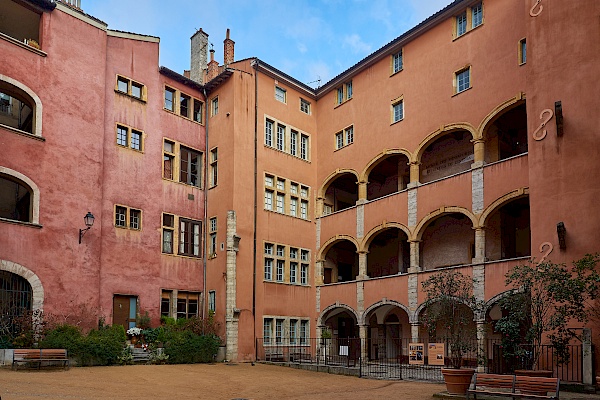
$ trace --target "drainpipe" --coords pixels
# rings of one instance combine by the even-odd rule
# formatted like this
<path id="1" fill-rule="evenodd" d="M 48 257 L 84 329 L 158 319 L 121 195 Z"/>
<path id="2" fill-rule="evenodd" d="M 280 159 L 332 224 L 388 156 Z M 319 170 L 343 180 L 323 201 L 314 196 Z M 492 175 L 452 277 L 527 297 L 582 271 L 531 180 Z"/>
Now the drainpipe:
<path id="1" fill-rule="evenodd" d="M 253 282 L 252 305 L 252 313 L 254 321 L 253 334 L 255 346 L 256 344 L 256 276 L 256 271 L 257 265 L 256 261 L 257 249 L 257 186 L 258 178 L 257 163 L 258 141 L 258 70 L 259 58 L 254 58 L 255 80 L 255 109 L 254 132 L 254 200 L 253 231 Z"/>
<path id="2" fill-rule="evenodd" d="M 208 307 L 206 290 L 207 286 L 206 280 L 207 276 L 206 272 L 207 268 L 207 256 L 206 254 L 208 233 L 208 189 L 207 180 L 208 174 L 209 140 L 208 131 L 209 133 L 209 122 L 208 113 L 209 109 L 207 92 L 204 86 L 203 88 L 203 93 L 205 100 L 205 111 L 204 115 L 205 121 L 205 146 L 204 169 L 203 189 L 204 195 L 204 224 L 203 241 L 204 245 L 203 252 L 203 295 L 202 318 L 203 320 L 208 314 L 207 307 Z"/>

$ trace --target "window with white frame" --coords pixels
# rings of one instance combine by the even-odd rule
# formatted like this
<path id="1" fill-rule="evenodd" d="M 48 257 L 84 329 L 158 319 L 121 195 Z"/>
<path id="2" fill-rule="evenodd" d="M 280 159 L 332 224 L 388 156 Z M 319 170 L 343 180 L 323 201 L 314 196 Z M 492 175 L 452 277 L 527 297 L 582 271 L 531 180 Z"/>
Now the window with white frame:
<path id="1" fill-rule="evenodd" d="M 285 260 L 277 260 L 276 263 L 276 281 L 279 282 L 284 282 Z"/>
<path id="2" fill-rule="evenodd" d="M 392 74 L 399 72 L 403 69 L 403 50 L 401 49 L 400 51 L 392 55 Z"/>
<path id="3" fill-rule="evenodd" d="M 209 241 L 210 239 L 209 248 L 209 255 L 213 257 L 216 256 L 217 252 L 217 217 L 212 217 L 209 221 L 209 230 L 210 234 Z"/>
<path id="4" fill-rule="evenodd" d="M 217 185 L 218 181 L 218 150 L 219 149 L 215 148 L 210 151 L 210 187 L 214 187 Z"/>
<path id="5" fill-rule="evenodd" d="M 353 94 L 353 90 L 352 81 L 350 81 L 345 83 L 341 86 L 336 89 L 336 105 L 339 105 L 352 98 Z"/>
<path id="6" fill-rule="evenodd" d="M 297 276 L 298 278 L 298 263 L 296 262 L 290 262 L 290 283 L 292 284 L 296 284 L 298 281 Z"/>
<path id="7" fill-rule="evenodd" d="M 211 100 L 211 116 L 214 116 L 218 114 L 219 110 L 219 99 L 220 98 L 216 97 Z"/>
<path id="8" fill-rule="evenodd" d="M 283 333 L 284 335 L 283 328 L 284 320 L 282 319 L 276 319 L 275 328 L 275 340 L 276 344 L 282 344 L 283 342 Z"/>
<path id="9" fill-rule="evenodd" d="M 302 200 L 301 199 L 300 208 L 300 218 L 305 220 L 308 219 L 308 201 Z"/>
<path id="10" fill-rule="evenodd" d="M 267 119 L 265 123 L 265 145 L 272 147 L 273 145 L 273 128 L 274 122 L 270 120 Z"/>
<path id="11" fill-rule="evenodd" d="M 301 320 L 300 329 L 300 343 L 304 345 L 308 343 L 309 327 L 309 321 L 307 320 Z"/>
<path id="12" fill-rule="evenodd" d="M 278 193 L 277 195 L 276 202 L 276 211 L 279 213 L 285 213 L 285 205 L 284 207 L 285 199 L 285 194 Z"/>
<path id="13" fill-rule="evenodd" d="M 480 2 L 471 7 L 472 23 L 471 25 L 473 29 L 474 28 L 482 24 L 483 22 L 483 6 L 481 2 Z"/>
<path id="14" fill-rule="evenodd" d="M 308 114 L 310 114 L 310 109 L 311 103 L 306 100 L 301 98 L 300 101 L 300 110 L 305 113 Z"/>
<path id="15" fill-rule="evenodd" d="M 298 330 L 298 320 L 296 319 L 290 319 L 289 326 L 289 341 L 291 345 L 293 345 L 297 344 Z"/>
<path id="16" fill-rule="evenodd" d="M 141 210 L 132 208 L 125 206 L 119 205 L 115 205 L 115 227 L 124 228 L 134 230 L 141 230 Z"/>
<path id="17" fill-rule="evenodd" d="M 273 323 L 273 319 L 271 318 L 264 318 L 263 325 L 263 343 L 266 344 L 271 344 L 272 338 L 272 332 L 273 328 L 272 327 Z"/>
<path id="18" fill-rule="evenodd" d="M 392 123 L 394 123 L 403 120 L 404 116 L 404 113 L 403 98 L 392 103 Z"/>
<path id="19" fill-rule="evenodd" d="M 456 17 L 456 36 L 460 36 L 466 33 L 467 27 L 467 15 L 466 11 L 464 11 Z"/>
<path id="20" fill-rule="evenodd" d="M 274 181 L 274 177 L 271 175 L 265 175 L 265 185 L 271 187 L 273 187 Z"/>
<path id="21" fill-rule="evenodd" d="M 305 135 L 301 135 L 301 139 L 300 156 L 301 159 L 306 160 L 308 159 L 308 153 L 309 137 Z"/>
<path id="22" fill-rule="evenodd" d="M 264 280 L 279 283 L 283 283 L 308 285 L 308 271 L 310 260 L 310 251 L 306 249 L 301 249 L 297 247 L 291 247 L 283 244 L 264 242 Z M 289 275 L 286 276 L 286 269 L 289 269 Z"/>
<path id="23" fill-rule="evenodd" d="M 273 210 L 273 198 L 274 192 L 271 190 L 265 190 L 264 206 L 266 210 Z"/>
<path id="24" fill-rule="evenodd" d="M 290 202 L 290 216 L 296 217 L 298 216 L 297 213 L 298 199 L 294 197 L 291 197 Z"/>
<path id="25" fill-rule="evenodd" d="M 184 218 L 179 218 L 179 255 L 183 255 L 193 257 L 202 257 L 202 222 Z"/>
<path id="26" fill-rule="evenodd" d="M 351 144 L 354 142 L 354 131 L 352 125 L 336 133 L 335 136 L 335 148 L 338 150 Z"/>
<path id="27" fill-rule="evenodd" d="M 300 280 L 300 284 L 303 285 L 308 285 L 308 264 L 301 264 L 301 268 L 300 273 L 301 273 Z"/>
<path id="28" fill-rule="evenodd" d="M 309 187 L 288 180 L 282 177 L 278 177 L 270 174 L 265 174 L 265 210 L 272 211 L 282 214 L 286 214 L 295 217 L 299 217 L 304 219 L 308 219 L 309 191 Z M 302 218 L 302 212 L 307 214 Z"/>
<path id="29" fill-rule="evenodd" d="M 291 127 L 272 118 L 265 118 L 265 135 L 264 142 L 265 146 L 273 148 L 291 155 L 308 161 L 309 157 L 309 135 L 302 133 L 298 129 Z"/>
<path id="30" fill-rule="evenodd" d="M 129 148 L 133 150 L 139 151 L 143 151 L 143 132 L 141 131 L 122 124 L 117 124 L 116 133 L 116 144 L 119 146 Z"/>
<path id="31" fill-rule="evenodd" d="M 455 77 L 456 93 L 460 93 L 470 88 L 471 87 L 470 82 L 470 67 L 461 70 L 455 73 Z"/>
<path id="32" fill-rule="evenodd" d="M 209 290 L 208 305 L 208 309 L 209 313 L 216 313 L 216 291 L 212 290 L 210 292 Z"/>
<path id="33" fill-rule="evenodd" d="M 297 156 L 298 133 L 298 132 L 294 130 L 291 130 L 290 135 L 290 154 L 293 156 Z"/>
<path id="34" fill-rule="evenodd" d="M 469 32 L 479 26 L 483 24 L 483 15 L 484 11 L 482 2 L 478 2 L 462 11 L 461 13 L 455 16 L 454 21 L 454 30 L 453 34 L 455 38 L 461 37 L 463 35 Z"/>
<path id="35" fill-rule="evenodd" d="M 286 90 L 280 87 L 276 86 L 275 87 L 275 99 L 283 103 L 286 103 L 287 98 L 286 97 Z"/>
<path id="36" fill-rule="evenodd" d="M 271 258 L 265 258 L 264 263 L 264 280 L 269 281 L 273 280 L 272 279 L 273 263 L 273 259 Z"/>
<path id="37" fill-rule="evenodd" d="M 285 125 L 277 124 L 277 149 L 281 151 L 285 151 L 285 133 L 286 129 Z"/>
<path id="38" fill-rule="evenodd" d="M 278 178 L 277 181 L 277 190 L 284 191 L 285 189 L 285 179 Z"/>
<path id="39" fill-rule="evenodd" d="M 345 131 L 346 145 L 351 144 L 352 144 L 354 140 L 354 136 L 353 127 L 351 126 L 345 129 Z"/>

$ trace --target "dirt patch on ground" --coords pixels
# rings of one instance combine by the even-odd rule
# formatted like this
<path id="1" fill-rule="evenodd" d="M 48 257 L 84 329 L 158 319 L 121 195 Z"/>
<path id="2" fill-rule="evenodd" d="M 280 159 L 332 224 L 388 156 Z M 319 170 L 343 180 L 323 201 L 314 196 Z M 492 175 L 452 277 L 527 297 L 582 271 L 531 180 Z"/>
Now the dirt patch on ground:
<path id="1" fill-rule="evenodd" d="M 323 399 L 391 399 L 395 398 L 416 400 L 431 399 L 433 394 L 445 390 L 445 385 L 418 382 L 373 380 L 319 373 L 272 365 L 239 363 L 234 365 L 220 364 L 172 365 L 156 366 L 147 365 L 73 368 L 66 370 L 18 371 L 0 370 L 0 395 L 3 400 L 20 399 L 157 399 L 250 399 L 254 400 L 271 399 L 300 399 L 304 400 Z"/>

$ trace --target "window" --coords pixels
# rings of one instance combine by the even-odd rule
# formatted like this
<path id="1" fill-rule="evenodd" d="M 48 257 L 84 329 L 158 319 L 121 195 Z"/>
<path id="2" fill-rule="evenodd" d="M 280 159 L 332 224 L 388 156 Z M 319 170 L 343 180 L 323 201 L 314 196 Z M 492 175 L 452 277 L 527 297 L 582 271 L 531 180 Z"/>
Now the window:
<path id="1" fill-rule="evenodd" d="M 202 152 L 186 147 L 174 141 L 164 139 L 163 150 L 163 178 L 175 181 L 178 176 L 178 182 L 197 187 L 201 187 L 202 179 L 202 168 L 203 156 Z"/>
<path id="2" fill-rule="evenodd" d="M 301 218 L 306 220 L 308 217 L 308 202 L 304 200 L 302 200 L 300 204 L 300 218 Z"/>
<path id="3" fill-rule="evenodd" d="M 339 105 L 348 100 L 352 98 L 353 94 L 353 90 L 352 81 L 349 81 L 336 89 L 336 105 Z"/>
<path id="4" fill-rule="evenodd" d="M 218 114 L 219 108 L 219 101 L 218 97 L 215 97 L 211 102 L 211 115 L 214 116 Z"/>
<path id="5" fill-rule="evenodd" d="M 216 311 L 216 291 L 212 290 L 213 291 L 209 291 L 208 304 L 208 309 L 209 313 L 211 312 L 214 314 Z"/>
<path id="6" fill-rule="evenodd" d="M 272 332 L 272 327 L 273 319 L 271 318 L 265 318 L 263 322 L 263 340 L 264 344 L 271 344 Z"/>
<path id="7" fill-rule="evenodd" d="M 179 254 L 182 255 L 194 257 L 201 257 L 201 246 L 202 222 L 181 218 L 179 220 Z"/>
<path id="8" fill-rule="evenodd" d="M 117 75 L 117 80 L 116 84 L 115 91 L 129 96 L 145 102 L 146 100 L 146 86 L 121 75 Z"/>
<path id="9" fill-rule="evenodd" d="M 308 150 L 309 140 L 308 136 L 304 135 L 301 135 L 301 139 L 300 156 L 301 159 L 306 160 L 308 159 Z"/>
<path id="10" fill-rule="evenodd" d="M 286 90 L 280 87 L 276 86 L 275 89 L 275 99 L 283 103 L 286 103 Z"/>
<path id="11" fill-rule="evenodd" d="M 266 119 L 265 128 L 265 145 L 272 147 L 273 143 L 273 121 L 267 120 Z"/>
<path id="12" fill-rule="evenodd" d="M 404 116 L 403 101 L 404 100 L 400 100 L 392 104 L 392 123 L 394 123 L 402 120 Z"/>
<path id="13" fill-rule="evenodd" d="M 214 256 L 212 257 L 216 256 L 217 250 L 217 219 L 216 217 L 212 217 L 209 221 L 209 230 L 210 236 L 209 241 L 210 239 L 209 250 L 209 255 Z"/>
<path id="14" fill-rule="evenodd" d="M 292 284 L 296 284 L 297 282 L 297 275 L 298 263 L 296 262 L 290 262 L 290 283 Z"/>
<path id="15" fill-rule="evenodd" d="M 304 261 L 309 261 L 309 251 L 307 250 L 301 250 L 301 260 Z"/>
<path id="16" fill-rule="evenodd" d="M 162 218 L 162 253 L 172 254 L 173 252 L 174 231 L 175 223 L 174 225 L 175 216 L 171 214 L 167 214 L 163 213 Z"/>
<path id="17" fill-rule="evenodd" d="M 285 212 L 284 207 L 285 199 L 285 195 L 283 194 L 278 193 L 277 195 L 276 202 L 276 211 L 283 214 Z"/>
<path id="18" fill-rule="evenodd" d="M 300 343 L 304 345 L 308 343 L 309 325 L 309 321 L 307 320 L 302 320 L 300 326 Z"/>
<path id="19" fill-rule="evenodd" d="M 401 49 L 399 52 L 392 55 L 392 74 L 399 72 L 403 69 L 403 52 Z"/>
<path id="20" fill-rule="evenodd" d="M 297 342 L 297 340 L 298 320 L 294 319 L 290 319 L 289 328 L 289 341 L 291 345 L 295 345 Z"/>
<path id="21" fill-rule="evenodd" d="M 311 104 L 308 101 L 301 98 L 300 101 L 300 110 L 305 113 L 308 114 L 310 114 L 310 108 Z"/>
<path id="22" fill-rule="evenodd" d="M 469 32 L 473 29 L 483 24 L 483 6 L 482 2 L 479 2 L 461 12 L 460 14 L 456 15 L 454 23 L 455 29 L 453 34 L 455 38 L 457 38 Z"/>
<path id="23" fill-rule="evenodd" d="M 481 2 L 471 7 L 472 23 L 472 28 L 474 28 L 482 24 L 483 22 L 483 7 Z"/>
<path id="24" fill-rule="evenodd" d="M 354 133 L 353 126 L 349 126 L 343 130 L 336 133 L 335 136 L 335 150 L 340 149 L 349 145 L 353 143 L 354 139 Z"/>
<path id="25" fill-rule="evenodd" d="M 273 210 L 273 191 L 269 190 L 265 190 L 265 199 L 264 197 L 265 209 L 268 210 Z"/>
<path id="26" fill-rule="evenodd" d="M 202 154 L 199 152 L 186 147 L 180 146 L 180 182 L 186 184 L 198 187 L 201 187 L 201 175 Z"/>
<path id="27" fill-rule="evenodd" d="M 3 195 L 0 196 L 0 218 L 16 221 L 38 223 L 37 212 L 32 209 L 37 206 L 34 203 L 34 196 L 38 197 L 38 208 L 39 206 L 39 191 L 37 196 L 35 195 L 36 191 L 31 189 L 27 184 L 16 177 L 10 175 L 0 174 L 0 191 Z M 19 175 L 15 171 L 15 175 Z"/>
<path id="28" fill-rule="evenodd" d="M 270 175 L 266 175 L 265 178 L 265 185 L 271 187 L 273 187 L 274 177 Z"/>
<path id="29" fill-rule="evenodd" d="M 272 280 L 272 279 L 273 259 L 267 258 L 265 258 L 264 271 L 264 279 L 268 281 Z"/>
<path id="30" fill-rule="evenodd" d="M 284 260 L 277 260 L 277 262 L 276 267 L 277 265 L 276 272 L 276 281 L 279 282 L 283 282 L 284 278 L 284 274 L 285 262 Z"/>
<path id="31" fill-rule="evenodd" d="M 37 136 L 41 136 L 41 126 L 35 126 L 40 124 L 41 120 L 41 113 L 36 116 L 36 104 L 25 88 L 13 85 L 7 82 L 0 81 L 0 126 L 7 126 L 14 129 Z"/>
<path id="32" fill-rule="evenodd" d="M 309 191 L 308 187 L 304 186 L 301 186 L 300 192 L 301 196 L 306 198 L 307 196 L 308 198 L 308 189 Z"/>
<path id="33" fill-rule="evenodd" d="M 269 243 L 265 243 L 264 250 L 265 248 L 264 253 L 268 255 L 273 255 L 273 251 L 274 245 Z"/>
<path id="34" fill-rule="evenodd" d="M 292 197 L 290 201 L 290 215 L 296 217 L 297 217 L 297 202 L 298 202 L 297 198 Z"/>
<path id="35" fill-rule="evenodd" d="M 293 183 L 291 184 L 290 185 L 290 192 L 293 194 L 298 194 L 298 184 L 294 183 Z"/>
<path id="36" fill-rule="evenodd" d="M 290 137 L 290 154 L 294 156 L 297 156 L 297 148 L 298 136 L 298 132 L 293 130 L 291 130 Z"/>
<path id="37" fill-rule="evenodd" d="M 276 344 L 282 344 L 283 342 L 283 326 L 284 320 L 280 319 L 277 319 L 276 322 L 275 334 L 275 338 Z"/>
<path id="38" fill-rule="evenodd" d="M 177 319 L 187 319 L 199 316 L 198 315 L 200 294 L 199 293 L 179 291 L 177 295 Z"/>
<path id="39" fill-rule="evenodd" d="M 277 251 L 276 253 L 277 257 L 284 257 L 285 255 L 285 246 L 279 245 L 277 245 Z"/>
<path id="40" fill-rule="evenodd" d="M 27 44 L 32 48 L 40 49 L 39 43 L 40 41 L 40 22 L 42 11 L 46 6 L 42 8 L 38 6 L 26 6 L 27 3 L 13 2 L 2 2 L 2 23 L 0 23 L 0 32 L 7 36 L 11 37 L 13 42 L 18 42 Z"/>
<path id="41" fill-rule="evenodd" d="M 130 148 L 134 150 L 141 151 L 143 150 L 143 132 L 129 127 L 121 124 L 117 124 L 116 133 L 116 141 L 117 145 Z"/>
<path id="42" fill-rule="evenodd" d="M 215 148 L 211 150 L 210 177 L 210 187 L 213 187 L 217 185 L 218 181 L 218 164 L 217 166 L 218 158 L 218 150 L 219 149 Z"/>
<path id="43" fill-rule="evenodd" d="M 308 285 L 308 264 L 301 264 L 301 276 L 300 281 L 301 285 Z"/>
<path id="44" fill-rule="evenodd" d="M 277 149 L 281 151 L 285 151 L 285 132 L 286 128 L 284 125 L 278 124 L 277 125 Z"/>
<path id="45" fill-rule="evenodd" d="M 460 36 L 467 32 L 466 31 L 467 25 L 467 15 L 466 11 L 456 17 L 456 36 Z"/>
<path id="46" fill-rule="evenodd" d="M 283 179 L 279 179 L 278 177 L 277 182 L 277 189 L 283 191 L 285 190 L 285 180 Z"/>
<path id="47" fill-rule="evenodd" d="M 526 39 L 524 38 L 519 41 L 518 57 L 519 55 L 519 65 L 522 65 L 526 63 L 527 57 Z"/>
<path id="48" fill-rule="evenodd" d="M 191 97 L 187 95 L 181 93 L 180 98 L 180 115 L 186 118 L 189 118 L 190 116 Z"/>
<path id="49" fill-rule="evenodd" d="M 455 77 L 456 93 L 459 93 L 464 91 L 470 88 L 470 67 L 467 68 L 459 71 L 455 73 Z"/>
<path id="50" fill-rule="evenodd" d="M 290 259 L 294 259 L 294 260 L 298 258 L 298 249 L 296 248 L 290 248 Z"/>
<path id="51" fill-rule="evenodd" d="M 131 208 L 126 206 L 116 205 L 115 208 L 115 226 L 117 227 L 126 228 L 134 230 L 141 230 L 141 210 Z"/>
<path id="52" fill-rule="evenodd" d="M 168 290 L 162 290 L 161 297 L 161 316 L 164 316 L 169 317 L 172 315 L 171 310 L 171 305 L 172 291 Z"/>
<path id="53" fill-rule="evenodd" d="M 199 123 L 203 123 L 203 104 L 200 100 L 196 99 L 193 99 L 193 119 L 194 121 Z"/>
<path id="54" fill-rule="evenodd" d="M 174 112 L 175 110 L 175 96 L 176 90 L 168 87 L 166 87 L 165 90 L 164 108 L 170 111 Z"/>

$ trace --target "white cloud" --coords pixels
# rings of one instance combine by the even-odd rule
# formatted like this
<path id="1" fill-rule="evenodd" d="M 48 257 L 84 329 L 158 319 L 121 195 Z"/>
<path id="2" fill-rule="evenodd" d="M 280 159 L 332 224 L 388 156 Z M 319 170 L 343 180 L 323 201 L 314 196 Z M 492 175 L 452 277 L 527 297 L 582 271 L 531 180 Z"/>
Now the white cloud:
<path id="1" fill-rule="evenodd" d="M 299 52 L 303 54 L 307 52 L 308 50 L 307 46 L 303 43 L 297 43 L 297 48 Z"/>
<path id="2" fill-rule="evenodd" d="M 353 34 L 344 36 L 343 41 L 343 48 L 350 48 L 351 51 L 356 54 L 360 54 L 365 55 L 371 53 L 371 45 L 368 44 L 362 41 L 360 35 L 356 34 Z"/>

